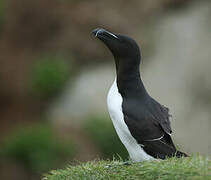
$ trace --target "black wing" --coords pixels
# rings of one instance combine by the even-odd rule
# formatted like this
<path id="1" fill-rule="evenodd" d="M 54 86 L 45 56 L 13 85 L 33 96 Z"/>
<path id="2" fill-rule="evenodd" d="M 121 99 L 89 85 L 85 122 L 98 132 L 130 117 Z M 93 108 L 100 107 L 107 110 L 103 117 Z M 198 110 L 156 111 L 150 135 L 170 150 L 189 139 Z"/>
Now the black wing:
<path id="1" fill-rule="evenodd" d="M 160 125 L 165 132 L 170 135 L 172 133 L 171 124 L 169 118 L 172 116 L 169 113 L 169 109 L 166 107 L 160 104 L 152 98 L 150 96 L 150 102 L 147 108 L 148 108 L 148 109 L 152 115 L 153 116 L 153 120 Z"/>
<path id="2" fill-rule="evenodd" d="M 175 146 L 169 134 L 172 132 L 170 125 L 168 109 L 161 105 L 151 98 L 147 103 L 141 104 L 136 101 L 127 101 L 125 98 L 125 103 L 123 100 L 123 107 L 124 119 L 132 135 L 136 140 L 143 148 L 146 152 L 148 154 L 156 158 L 164 159 L 167 157 L 177 156 L 180 157 L 186 155 L 176 150 Z"/>

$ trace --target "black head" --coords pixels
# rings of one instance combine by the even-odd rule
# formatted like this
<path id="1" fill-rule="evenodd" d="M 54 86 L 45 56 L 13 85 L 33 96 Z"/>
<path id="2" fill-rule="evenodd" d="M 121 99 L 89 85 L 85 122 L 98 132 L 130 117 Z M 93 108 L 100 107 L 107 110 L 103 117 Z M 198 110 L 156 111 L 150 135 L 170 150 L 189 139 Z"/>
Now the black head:
<path id="1" fill-rule="evenodd" d="M 92 33 L 99 39 L 109 48 L 113 55 L 116 61 L 131 61 L 127 63 L 133 63 L 135 64 L 140 62 L 140 51 L 138 46 L 136 42 L 131 38 L 127 36 L 118 34 L 115 34 L 105 30 L 105 29 L 98 28 L 92 31 Z M 117 62 L 119 63 L 121 62 Z"/>

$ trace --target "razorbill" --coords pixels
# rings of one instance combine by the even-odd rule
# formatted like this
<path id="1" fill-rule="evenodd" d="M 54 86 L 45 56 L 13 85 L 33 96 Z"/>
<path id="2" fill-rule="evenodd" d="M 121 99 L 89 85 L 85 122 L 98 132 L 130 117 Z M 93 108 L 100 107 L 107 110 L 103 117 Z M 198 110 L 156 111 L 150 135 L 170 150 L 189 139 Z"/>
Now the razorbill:
<path id="1" fill-rule="evenodd" d="M 160 104 L 151 97 L 147 92 L 141 79 L 139 70 L 141 58 L 140 50 L 136 42 L 131 38 L 127 36 L 109 32 L 103 29 L 97 28 L 91 32 L 108 47 L 114 57 L 116 68 L 116 77 L 113 84 L 110 89 L 107 98 L 108 110 L 116 131 L 121 141 L 126 148 L 132 161 L 139 162 L 139 161 L 148 160 L 156 158 L 163 159 L 174 156 L 179 157 L 188 156 L 184 153 L 176 150 L 176 148 L 171 138 L 172 129 L 171 129 L 169 117 L 169 109 Z"/>

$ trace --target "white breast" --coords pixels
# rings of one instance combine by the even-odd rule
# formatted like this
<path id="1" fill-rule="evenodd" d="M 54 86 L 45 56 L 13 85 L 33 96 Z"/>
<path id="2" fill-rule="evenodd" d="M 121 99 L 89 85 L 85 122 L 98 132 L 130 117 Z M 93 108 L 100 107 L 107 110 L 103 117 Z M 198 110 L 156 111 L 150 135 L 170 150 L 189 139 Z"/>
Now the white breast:
<path id="1" fill-rule="evenodd" d="M 118 90 L 117 86 L 116 79 L 115 80 L 109 91 L 107 98 L 107 100 L 108 110 L 114 126 L 119 137 L 122 143 L 123 143 L 127 150 L 131 159 L 132 160 L 138 162 L 140 161 L 154 159 L 154 158 L 146 153 L 137 142 L 131 134 L 124 120 L 122 109 L 122 102 L 123 100 L 121 95 Z"/>

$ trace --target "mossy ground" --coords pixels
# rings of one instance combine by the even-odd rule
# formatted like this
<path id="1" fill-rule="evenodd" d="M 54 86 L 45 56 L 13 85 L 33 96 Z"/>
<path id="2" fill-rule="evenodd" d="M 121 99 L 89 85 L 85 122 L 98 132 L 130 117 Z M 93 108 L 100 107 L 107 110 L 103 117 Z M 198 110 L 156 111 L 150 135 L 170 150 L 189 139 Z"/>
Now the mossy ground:
<path id="1" fill-rule="evenodd" d="M 74 166 L 71 165 L 66 167 L 65 169 L 51 171 L 51 172 L 43 177 L 43 180 L 105 180 L 137 180 L 162 180 L 211 180 L 211 162 L 208 158 L 196 155 L 190 157 L 177 159 L 178 158 L 171 158 L 166 160 L 154 161 L 146 161 L 138 163 L 131 163 L 131 165 L 123 165 L 123 161 L 119 160 L 107 161 L 104 160 L 100 161 L 93 161 Z"/>

